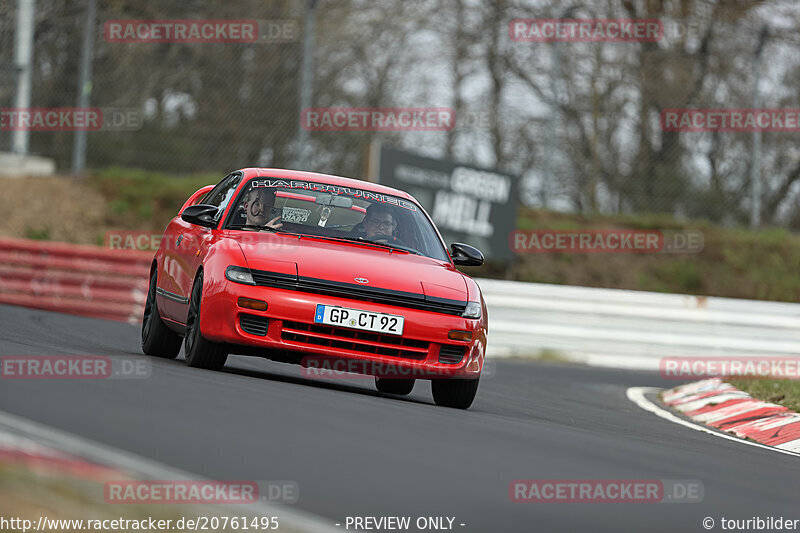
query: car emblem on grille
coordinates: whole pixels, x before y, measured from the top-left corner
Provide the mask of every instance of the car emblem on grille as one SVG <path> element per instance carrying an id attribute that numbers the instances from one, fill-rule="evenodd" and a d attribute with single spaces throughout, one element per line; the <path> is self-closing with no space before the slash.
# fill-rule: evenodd
<path id="1" fill-rule="evenodd" d="M 366 284 L 369 283 L 369 280 L 365 278 L 360 278 L 354 278 L 354 280 L 358 283 L 362 284 Z"/>

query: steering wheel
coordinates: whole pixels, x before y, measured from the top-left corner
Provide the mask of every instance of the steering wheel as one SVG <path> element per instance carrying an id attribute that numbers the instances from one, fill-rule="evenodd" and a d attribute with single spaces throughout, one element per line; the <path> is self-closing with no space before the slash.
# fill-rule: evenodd
<path id="1" fill-rule="evenodd" d="M 374 242 L 380 244 L 386 244 L 396 246 L 404 250 L 414 253 L 419 254 L 419 251 L 407 245 L 401 240 L 392 235 L 386 234 L 377 234 L 368 240 L 365 236 L 363 239 L 368 242 Z"/>
<path id="2" fill-rule="evenodd" d="M 384 244 L 398 244 L 402 245 L 404 243 L 392 235 L 388 234 L 376 234 L 370 238 L 364 237 L 364 239 L 370 242 L 374 242 Z"/>

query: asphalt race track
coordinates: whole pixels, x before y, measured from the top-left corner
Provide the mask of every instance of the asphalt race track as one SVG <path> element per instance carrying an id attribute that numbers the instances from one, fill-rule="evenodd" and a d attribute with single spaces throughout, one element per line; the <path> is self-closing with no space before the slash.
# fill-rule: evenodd
<path id="1" fill-rule="evenodd" d="M 223 372 L 190 369 L 180 359 L 171 361 L 152 359 L 152 377 L 130 380 L 0 380 L 0 410 L 23 417 L 196 474 L 220 480 L 294 480 L 300 485 L 299 508 L 337 523 L 349 516 L 455 516 L 455 531 L 484 532 L 519 531 L 703 531 L 702 518 L 724 518 L 781 517 L 800 518 L 796 495 L 800 482 L 800 458 L 721 439 L 674 424 L 643 410 L 625 398 L 630 386 L 673 386 L 655 374 L 536 362 L 497 361 L 493 375 L 483 380 L 473 407 L 466 412 L 433 406 L 428 382 L 419 382 L 409 398 L 382 397 L 369 379 L 317 380 L 302 377 L 299 368 L 257 359 L 230 357 Z M 80 355 L 140 356 L 138 326 L 4 306 L 0 306 L 0 355 Z M 641 503 L 515 503 L 509 499 L 509 482 L 518 479 L 698 479 L 704 486 L 704 502 L 695 504 Z"/>

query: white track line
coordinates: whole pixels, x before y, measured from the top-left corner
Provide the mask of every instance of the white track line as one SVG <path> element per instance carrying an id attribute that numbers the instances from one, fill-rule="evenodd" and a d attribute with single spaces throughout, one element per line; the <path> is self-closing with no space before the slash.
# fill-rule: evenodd
<path id="1" fill-rule="evenodd" d="M 645 394 L 652 393 L 656 393 L 662 389 L 651 387 L 629 387 L 626 392 L 628 399 L 633 402 L 641 408 L 667 420 L 689 428 L 698 431 L 706 433 L 735 442 L 789 455 L 800 457 L 800 453 L 793 452 L 736 437 L 713 430 L 703 425 L 698 424 L 685 420 L 666 410 L 658 406 L 646 398 Z"/>
<path id="2" fill-rule="evenodd" d="M 109 466 L 123 469 L 155 479 L 192 480 L 205 481 L 205 479 L 152 460 L 102 444 L 4 412 L 0 410 L 0 432 L 4 427 L 21 433 L 39 443 L 76 456 L 85 458 Z M 328 533 L 341 531 L 332 525 L 334 521 L 282 505 L 272 505 L 261 502 L 246 506 L 248 511 L 266 516 L 278 516 L 282 529 L 285 523 L 288 530 L 309 533 Z"/>

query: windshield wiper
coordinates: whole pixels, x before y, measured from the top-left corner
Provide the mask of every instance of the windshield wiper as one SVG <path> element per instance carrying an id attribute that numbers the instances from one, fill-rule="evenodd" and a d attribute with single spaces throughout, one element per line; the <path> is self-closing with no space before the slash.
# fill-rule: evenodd
<path id="1" fill-rule="evenodd" d="M 388 248 L 393 250 L 397 250 L 417 255 L 422 255 L 420 252 L 412 248 L 401 245 L 377 242 L 365 239 L 362 237 L 354 238 L 350 237 L 345 239 L 347 240 L 366 243 L 367 244 Z"/>
<path id="2" fill-rule="evenodd" d="M 330 240 L 356 242 L 374 246 L 378 246 L 401 251 L 417 255 L 422 255 L 421 253 L 413 249 L 404 247 L 400 245 L 394 245 L 381 243 L 367 240 L 362 237 L 339 237 L 322 235 L 308 234 L 300 234 L 304 237 L 309 237 Z"/>
<path id="3" fill-rule="evenodd" d="M 422 255 L 421 253 L 411 248 L 400 245 L 395 244 L 381 243 L 377 243 L 370 241 L 365 240 L 365 242 L 379 246 L 386 247 L 390 249 L 402 251 L 413 254 L 418 255 Z"/>
<path id="4" fill-rule="evenodd" d="M 306 237 L 325 240 L 346 241 L 359 241 L 355 238 L 345 237 L 338 237 L 334 236 L 322 235 L 308 233 L 299 234 L 303 237 Z"/>

